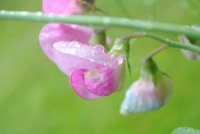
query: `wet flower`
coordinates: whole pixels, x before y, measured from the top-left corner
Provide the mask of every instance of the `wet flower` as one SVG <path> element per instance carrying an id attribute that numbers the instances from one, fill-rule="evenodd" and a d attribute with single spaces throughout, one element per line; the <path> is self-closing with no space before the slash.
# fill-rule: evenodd
<path id="1" fill-rule="evenodd" d="M 123 71 L 124 67 L 124 55 L 120 55 L 116 57 L 112 57 L 104 52 L 104 47 L 101 45 L 97 45 L 93 47 L 88 45 L 86 45 L 76 41 L 71 41 L 73 42 L 58 42 L 54 43 L 54 50 L 53 52 L 56 65 L 62 70 L 65 74 L 70 76 L 70 84 L 77 94 L 81 97 L 89 100 L 98 98 L 100 96 L 107 96 L 116 91 L 120 82 L 121 72 Z"/>
<path id="2" fill-rule="evenodd" d="M 168 75 L 166 75 L 163 71 L 159 70 L 155 63 L 151 60 L 147 62 L 146 62 L 143 67 L 140 79 L 133 83 L 127 91 L 126 94 L 125 98 L 121 106 L 120 113 L 124 115 L 131 113 L 139 113 L 151 111 L 155 110 L 160 108 L 169 101 L 172 95 L 172 84 L 171 80 Z"/>
<path id="3" fill-rule="evenodd" d="M 101 96 L 107 96 L 111 94 L 121 87 L 122 79 L 123 77 L 125 54 L 120 52 L 116 52 L 115 55 L 110 55 L 104 52 L 104 48 L 105 44 L 94 44 L 90 45 L 88 40 L 92 37 L 94 30 L 87 27 L 77 25 L 56 23 L 52 23 L 46 25 L 41 31 L 39 39 L 40 41 L 41 47 L 44 52 L 58 67 L 62 72 L 70 77 L 70 84 L 76 93 L 81 97 L 85 99 L 90 100 L 95 99 Z M 94 3 L 94 0 L 56 0 L 58 1 L 50 0 L 43 0 L 43 9 L 45 13 L 50 13 L 70 15 L 78 13 L 81 13 L 85 11 L 84 2 Z M 110 41 L 109 39 L 106 41 Z"/>
<path id="4" fill-rule="evenodd" d="M 88 9 L 86 5 L 87 3 L 92 4 L 94 3 L 94 0 L 44 0 L 42 1 L 43 11 L 45 13 L 49 13 L 63 15 L 67 15 L 80 14 L 86 12 Z"/>
<path id="5" fill-rule="evenodd" d="M 56 23 L 52 23 L 46 25 L 42 30 L 40 34 L 40 42 L 42 49 L 47 56 L 58 66 L 60 70 L 70 77 L 70 83 L 72 87 L 76 92 L 80 96 L 85 99 L 90 99 L 88 100 L 94 99 L 100 96 L 107 96 L 117 90 L 120 84 L 123 68 L 124 70 L 124 62 L 125 58 L 124 53 L 119 53 L 112 56 L 104 52 L 104 47 L 101 45 L 90 46 L 88 43 L 89 40 L 92 35 L 93 30 L 89 28 L 77 25 L 62 24 Z"/>

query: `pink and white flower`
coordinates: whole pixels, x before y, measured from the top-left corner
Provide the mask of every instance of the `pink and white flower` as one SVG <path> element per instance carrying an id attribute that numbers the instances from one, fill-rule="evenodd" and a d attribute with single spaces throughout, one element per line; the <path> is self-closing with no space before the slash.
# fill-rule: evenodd
<path id="1" fill-rule="evenodd" d="M 120 82 L 121 72 L 124 68 L 124 62 L 125 58 L 124 54 L 120 54 L 117 56 L 113 57 L 104 52 L 104 48 L 102 45 L 90 46 L 86 43 L 88 42 L 92 34 L 93 30 L 89 28 L 82 26 L 76 25 L 62 24 L 56 23 L 52 23 L 46 25 L 42 30 L 40 34 L 40 41 L 41 47 L 44 52 L 59 68 L 63 72 L 70 77 L 70 84 L 77 94 L 83 98 L 89 100 L 98 98 L 100 96 L 107 96 L 116 91 Z"/>
<path id="2" fill-rule="evenodd" d="M 166 74 L 159 70 L 153 61 L 149 61 L 145 66 L 142 71 L 142 73 L 140 79 L 133 83 L 126 92 L 126 94 L 123 102 L 121 106 L 120 113 L 124 115 L 126 115 L 130 113 L 139 113 L 151 111 L 161 108 L 164 105 L 169 101 L 172 95 L 173 88 L 171 79 Z"/>
<path id="3" fill-rule="evenodd" d="M 120 82 L 120 76 L 122 70 L 123 72 L 124 62 L 124 55 L 120 55 L 117 57 L 112 57 L 104 52 L 104 47 L 100 45 L 97 45 L 93 47 L 81 43 L 79 42 L 74 41 L 70 42 L 57 42 L 53 45 L 54 47 L 54 60 L 56 64 L 65 74 L 70 76 L 70 84 L 77 94 L 81 97 L 89 100 L 98 98 L 100 96 L 107 96 L 111 94 L 115 91 L 116 91 Z"/>
<path id="4" fill-rule="evenodd" d="M 82 26 L 70 24 L 50 23 L 45 26 L 41 31 L 39 38 L 42 49 L 49 59 L 53 61 L 64 74 L 70 76 L 70 84 L 76 93 L 81 97 L 85 99 L 90 100 L 95 99 L 101 96 L 107 96 L 111 94 L 116 91 L 120 86 L 122 76 L 123 77 L 122 72 L 124 68 L 124 63 L 125 57 L 124 53 L 118 53 L 112 56 L 104 52 L 104 47 L 98 43 L 94 46 L 90 46 L 88 42 L 91 37 L 94 31 L 90 28 Z M 79 13 L 83 13 L 85 11 L 84 6 L 80 4 L 80 0 L 43 0 L 43 11 L 46 13 L 51 13 L 63 15 L 71 15 Z M 87 0 L 85 1 L 93 3 L 94 0 Z"/>

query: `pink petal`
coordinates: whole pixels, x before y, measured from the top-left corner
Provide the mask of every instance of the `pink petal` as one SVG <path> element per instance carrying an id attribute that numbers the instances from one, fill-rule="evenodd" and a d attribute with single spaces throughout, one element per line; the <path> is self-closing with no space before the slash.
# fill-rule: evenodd
<path id="1" fill-rule="evenodd" d="M 78 1 L 80 0 L 43 0 L 42 2 L 43 12 L 45 13 L 49 13 L 61 15 L 71 15 L 81 13 L 84 11 L 83 7 L 78 4 Z"/>
<path id="2" fill-rule="evenodd" d="M 54 60 L 57 65 L 65 74 L 69 75 L 73 72 L 77 70 L 82 69 L 90 70 L 94 68 L 98 65 L 104 66 L 107 67 L 114 67 L 118 65 L 117 60 L 113 58 L 108 55 L 102 50 L 102 46 L 98 45 L 98 48 L 97 46 L 93 47 L 85 45 L 79 42 L 74 41 L 72 42 L 57 42 L 52 46 L 54 46 L 54 50 L 53 52 L 54 56 Z"/>
<path id="3" fill-rule="evenodd" d="M 99 67 L 94 70 L 89 71 L 85 73 L 84 78 L 84 82 L 89 91 L 97 95 L 102 96 L 107 96 L 114 92 L 117 89 L 119 76 L 116 77 L 115 70 L 112 68 L 103 67 Z"/>
<path id="4" fill-rule="evenodd" d="M 84 44 L 88 44 L 87 43 L 92 34 L 93 30 L 87 27 L 76 25 L 65 24 L 55 23 L 51 23 L 44 26 L 40 33 L 39 39 L 41 46 L 42 49 L 47 56 L 53 61 L 53 44 L 58 41 L 78 41 Z"/>
<path id="5" fill-rule="evenodd" d="M 85 86 L 83 80 L 85 79 L 83 78 L 84 76 L 83 74 L 88 70 L 83 69 L 79 69 L 81 70 L 78 70 L 72 73 L 72 75 L 70 77 L 70 84 L 76 93 L 81 97 L 88 100 L 92 100 L 97 98 L 100 96 L 97 96 L 88 91 L 87 87 Z"/>

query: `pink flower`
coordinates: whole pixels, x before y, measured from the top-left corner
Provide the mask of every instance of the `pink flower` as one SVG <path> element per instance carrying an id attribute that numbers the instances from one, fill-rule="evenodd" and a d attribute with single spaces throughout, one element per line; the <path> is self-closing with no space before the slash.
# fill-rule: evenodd
<path id="1" fill-rule="evenodd" d="M 81 43 L 79 42 L 73 41 L 71 42 L 58 42 L 54 43 L 54 60 L 57 65 L 65 74 L 70 76 L 70 84 L 77 94 L 82 98 L 90 100 L 98 98 L 100 96 L 107 96 L 116 91 L 119 85 L 120 81 L 120 76 L 122 70 L 123 72 L 124 62 L 124 56 L 123 54 L 118 56 L 119 57 L 112 57 L 104 52 L 104 47 L 100 45 L 97 45 L 93 47 Z"/>
<path id="2" fill-rule="evenodd" d="M 150 61 L 144 66 L 147 66 L 142 69 L 142 74 L 140 78 L 140 79 L 133 83 L 127 91 L 123 102 L 120 111 L 120 113 L 124 115 L 131 113 L 140 113 L 144 112 L 151 111 L 158 109 L 168 102 L 170 99 L 172 95 L 172 90 L 173 88 L 171 80 L 167 75 L 158 69 L 154 62 Z"/>
<path id="3" fill-rule="evenodd" d="M 44 52 L 58 67 L 61 71 L 70 77 L 70 84 L 77 94 L 82 98 L 90 100 L 95 99 L 101 96 L 107 96 L 111 94 L 115 91 L 121 86 L 120 84 L 123 68 L 124 70 L 124 61 L 125 57 L 124 54 L 116 54 L 115 56 L 111 56 L 105 53 L 103 45 L 89 46 L 88 42 L 92 35 L 93 31 L 92 29 L 83 26 L 66 24 L 55 23 L 51 23 L 46 25 L 41 31 L 39 39 L 40 41 L 41 47 Z M 71 15 L 85 12 L 86 8 L 84 4 L 79 0 L 43 0 L 43 11 L 46 13 L 50 13 L 62 15 Z M 92 4 L 95 0 L 83 0 L 84 2 L 88 2 Z"/>
<path id="4" fill-rule="evenodd" d="M 76 92 L 80 96 L 85 99 L 89 100 L 98 98 L 100 96 L 107 96 L 116 91 L 119 86 L 120 80 L 124 65 L 124 54 L 120 54 L 116 56 L 111 56 L 105 53 L 103 45 L 89 46 L 88 42 L 92 34 L 93 30 L 89 28 L 83 26 L 66 24 L 52 23 L 53 24 L 48 24 L 42 29 L 39 37 L 40 41 L 41 47 L 45 54 L 58 66 L 61 71 L 70 77 L 70 83 L 72 87 Z"/>
<path id="5" fill-rule="evenodd" d="M 86 7 L 84 5 L 81 1 L 82 0 L 44 0 L 42 1 L 43 11 L 45 13 L 49 13 L 63 15 L 67 15 L 80 14 L 85 12 L 86 11 Z M 86 0 L 86 2 L 90 2 L 92 4 L 94 0 Z"/>

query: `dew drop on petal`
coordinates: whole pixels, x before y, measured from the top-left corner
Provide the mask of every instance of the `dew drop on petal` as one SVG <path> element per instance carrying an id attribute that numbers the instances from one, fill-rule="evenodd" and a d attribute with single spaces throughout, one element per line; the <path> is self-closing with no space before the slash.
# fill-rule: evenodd
<path id="1" fill-rule="evenodd" d="M 72 47 L 81 47 L 81 43 L 76 41 L 73 41 L 69 43 L 69 46 Z"/>
<path id="2" fill-rule="evenodd" d="M 91 62 L 94 62 L 94 59 L 90 59 Z"/>
<path id="3" fill-rule="evenodd" d="M 101 45 L 95 45 L 93 48 L 100 51 L 104 52 L 104 47 Z"/>
<path id="4" fill-rule="evenodd" d="M 117 60 L 118 64 L 122 64 L 124 62 L 124 58 L 122 57 L 118 57 Z"/>

